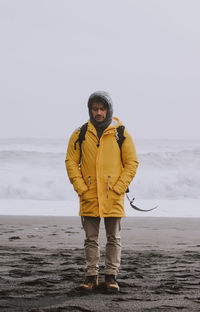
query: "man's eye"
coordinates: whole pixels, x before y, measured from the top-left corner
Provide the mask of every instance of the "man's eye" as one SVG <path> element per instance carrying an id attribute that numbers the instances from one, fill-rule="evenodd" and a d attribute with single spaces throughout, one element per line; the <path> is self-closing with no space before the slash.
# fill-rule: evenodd
<path id="1" fill-rule="evenodd" d="M 92 110 L 95 111 L 99 111 L 97 110 L 104 111 L 105 111 L 105 108 L 104 107 L 100 108 L 96 107 L 93 107 Z"/>

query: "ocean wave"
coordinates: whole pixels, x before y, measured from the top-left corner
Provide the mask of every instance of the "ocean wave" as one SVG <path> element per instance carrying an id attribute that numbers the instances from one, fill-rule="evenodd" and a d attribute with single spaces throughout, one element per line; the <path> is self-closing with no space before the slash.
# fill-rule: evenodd
<path id="1" fill-rule="evenodd" d="M 138 157 L 140 165 L 143 169 L 150 170 L 148 169 L 161 170 L 167 170 L 181 169 L 185 170 L 189 169 L 193 169 L 195 170 L 200 169 L 200 149 L 196 149 L 192 150 L 185 150 L 177 152 L 156 152 L 142 153 L 138 153 Z M 47 166 L 47 167 L 58 166 L 62 167 L 65 157 L 65 152 L 53 152 L 23 151 L 19 151 L 12 150 L 8 151 L 0 151 L 1 166 L 8 164 L 14 164 L 18 166 L 22 164 L 33 165 L 40 167 Z"/>
<path id="2" fill-rule="evenodd" d="M 46 149 L 40 146 L 41 142 L 38 142 L 38 148 L 34 150 L 35 146 L 31 143 L 26 150 L 27 145 L 24 143 L 24 150 L 16 149 L 10 149 L 15 146 L 7 144 L 7 148 L 5 149 L 5 144 L 0 147 L 0 199 L 23 199 L 46 200 L 72 200 L 77 197 L 76 193 L 71 190 L 73 189 L 68 179 L 64 163 L 66 150 L 63 142 L 58 144 L 51 149 Z M 131 193 L 138 198 L 150 199 L 154 199 L 158 198 L 165 199 L 200 198 L 200 176 L 199 172 L 200 168 L 200 148 L 198 144 L 191 145 L 186 150 L 185 145 L 179 146 L 173 151 L 173 144 L 170 150 L 168 141 L 168 151 L 155 145 L 154 151 L 149 152 L 141 148 L 138 149 L 139 167 L 135 178 L 130 187 Z"/>
<path id="3" fill-rule="evenodd" d="M 4 176 L 4 178 L 0 183 L 0 199 L 22 199 L 45 200 L 69 200 L 73 199 L 77 196 L 75 192 L 72 191 L 72 186 L 69 182 L 63 167 L 63 171 L 61 175 L 57 172 L 37 172 L 29 171 L 29 173 L 24 173 L 21 171 L 14 171 Z M 172 171 L 169 175 L 169 172 L 161 172 L 151 171 L 153 172 L 140 171 L 136 176 L 130 187 L 131 194 L 140 198 L 147 199 L 152 199 L 156 198 L 165 199 L 200 198 L 199 190 L 200 188 L 200 180 L 198 172 L 180 172 Z"/>
<path id="4" fill-rule="evenodd" d="M 178 152 L 159 152 L 143 153 L 138 155 L 139 161 L 143 166 L 146 169 L 153 168 L 156 170 L 162 169 L 164 170 L 168 170 L 181 169 L 186 170 L 190 168 L 199 169 L 200 169 L 200 150 L 196 149 L 192 150 L 185 150 Z"/>

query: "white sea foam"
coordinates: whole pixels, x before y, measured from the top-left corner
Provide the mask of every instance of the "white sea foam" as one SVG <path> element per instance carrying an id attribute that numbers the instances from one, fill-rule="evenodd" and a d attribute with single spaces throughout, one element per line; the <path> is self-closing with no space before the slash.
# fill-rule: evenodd
<path id="1" fill-rule="evenodd" d="M 35 215 L 44 216 L 78 216 L 79 208 L 79 202 L 78 198 L 71 201 L 66 201 L 24 200 L 0 200 L 0 215 L 27 215 L 31 216 Z M 125 199 L 125 210 L 126 216 L 137 217 L 159 217 L 196 218 L 200 217 L 200 199 L 162 200 L 157 200 L 136 200 L 135 204 L 145 209 L 152 207 L 156 204 L 158 205 L 158 208 L 152 211 L 148 212 L 142 213 L 131 208 L 128 201 Z"/>
<path id="2" fill-rule="evenodd" d="M 64 163 L 67 144 L 66 140 L 19 139 L 6 140 L 0 140 L 0 199 L 41 200 L 55 201 L 70 200 L 77 198 L 76 194 L 72 191 L 72 187 L 68 180 Z M 200 141 L 174 141 L 167 140 L 157 141 L 139 140 L 135 142 L 140 164 L 135 178 L 130 187 L 131 193 L 141 199 L 182 199 L 187 198 L 200 199 Z"/>

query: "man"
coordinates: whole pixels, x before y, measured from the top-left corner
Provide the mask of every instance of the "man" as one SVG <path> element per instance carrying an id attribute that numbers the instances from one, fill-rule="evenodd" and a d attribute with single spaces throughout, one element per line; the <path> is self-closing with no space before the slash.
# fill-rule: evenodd
<path id="1" fill-rule="evenodd" d="M 117 139 L 119 139 L 117 129 L 122 124 L 117 118 L 113 117 L 113 108 L 112 101 L 108 93 L 100 91 L 94 93 L 90 96 L 88 101 L 89 117 L 85 138 L 81 145 L 77 144 L 80 132 L 80 129 L 76 130 L 72 135 L 69 142 L 66 159 L 66 166 L 69 178 L 80 198 L 80 210 L 79 215 L 81 216 L 82 224 L 86 237 L 84 247 L 85 247 L 86 267 L 86 278 L 81 287 L 86 290 L 91 290 L 98 286 L 98 264 L 100 255 L 98 242 L 100 219 L 104 218 L 105 227 L 107 240 L 105 254 L 105 283 L 106 287 L 109 292 L 119 292 L 119 286 L 116 280 L 116 276 L 120 265 L 121 255 L 120 232 L 121 228 L 120 223 L 122 217 L 125 217 L 124 208 L 124 195 L 131 181 L 135 175 L 138 164 L 135 148 L 131 137 L 125 129 L 124 134 L 125 139 L 120 149 Z"/>

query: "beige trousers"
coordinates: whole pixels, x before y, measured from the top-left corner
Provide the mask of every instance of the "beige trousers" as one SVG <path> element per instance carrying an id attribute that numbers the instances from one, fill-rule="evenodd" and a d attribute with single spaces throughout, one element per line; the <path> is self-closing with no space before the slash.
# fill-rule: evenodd
<path id="1" fill-rule="evenodd" d="M 121 254 L 120 232 L 121 228 L 121 218 L 113 217 L 104 217 L 104 222 L 106 233 L 107 241 L 105 251 L 105 266 L 104 273 L 107 274 L 116 275 L 120 266 Z M 100 218 L 98 217 L 89 217 L 85 216 L 81 217 L 82 225 L 85 232 L 85 236 L 86 238 L 84 243 L 86 262 L 86 275 L 88 276 L 93 275 L 97 275 L 99 267 L 98 265 L 100 256 L 99 245 L 98 240 L 99 236 Z"/>

